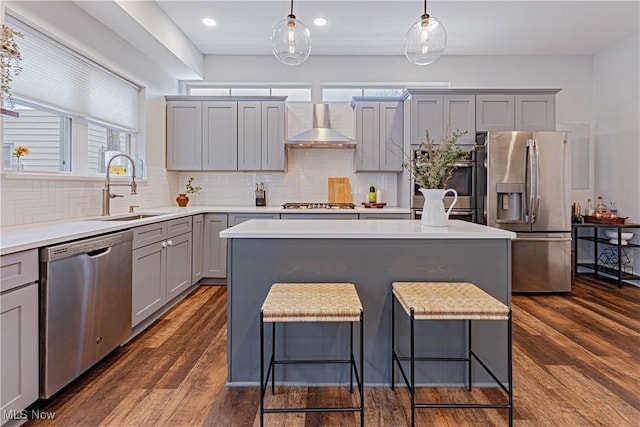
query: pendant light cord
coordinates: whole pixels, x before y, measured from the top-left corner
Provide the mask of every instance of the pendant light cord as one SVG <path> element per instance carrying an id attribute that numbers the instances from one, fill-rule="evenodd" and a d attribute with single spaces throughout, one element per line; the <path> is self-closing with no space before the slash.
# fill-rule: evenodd
<path id="1" fill-rule="evenodd" d="M 424 0 L 424 14 L 427 14 L 427 0 Z"/>
<path id="2" fill-rule="evenodd" d="M 290 13 L 288 16 L 289 19 L 295 19 L 295 15 L 293 13 L 293 0 L 291 0 L 291 4 Z"/>

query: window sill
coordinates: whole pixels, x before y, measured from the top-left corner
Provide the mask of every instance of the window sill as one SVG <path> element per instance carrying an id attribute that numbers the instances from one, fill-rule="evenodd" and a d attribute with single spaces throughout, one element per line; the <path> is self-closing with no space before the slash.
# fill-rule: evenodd
<path id="1" fill-rule="evenodd" d="M 88 176 L 82 176 L 64 173 L 48 173 L 26 172 L 17 173 L 9 170 L 3 170 L 1 174 L 1 179 L 22 179 L 41 180 L 45 179 L 49 181 L 73 181 L 96 182 L 105 182 L 105 176 L 98 175 Z M 113 183 L 118 181 L 127 182 L 131 180 L 131 177 L 121 176 L 111 176 L 110 179 Z M 136 178 L 136 182 L 141 183 L 147 183 L 147 178 Z"/>

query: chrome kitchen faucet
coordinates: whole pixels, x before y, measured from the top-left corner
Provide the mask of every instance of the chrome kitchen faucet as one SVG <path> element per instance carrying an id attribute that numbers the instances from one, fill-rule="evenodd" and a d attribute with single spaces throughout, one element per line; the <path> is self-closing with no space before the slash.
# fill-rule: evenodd
<path id="1" fill-rule="evenodd" d="M 111 193 L 109 188 L 112 186 L 129 186 L 131 189 L 130 194 L 133 195 L 137 194 L 137 184 L 135 180 L 136 173 L 135 164 L 132 158 L 125 154 L 120 153 L 111 157 L 106 166 L 106 174 L 104 186 L 102 190 L 102 216 L 110 216 L 110 199 L 118 197 L 123 197 L 125 196 Z M 110 166 L 113 160 L 118 157 L 125 157 L 131 162 L 132 168 L 132 173 L 131 182 L 128 184 L 110 183 Z"/>

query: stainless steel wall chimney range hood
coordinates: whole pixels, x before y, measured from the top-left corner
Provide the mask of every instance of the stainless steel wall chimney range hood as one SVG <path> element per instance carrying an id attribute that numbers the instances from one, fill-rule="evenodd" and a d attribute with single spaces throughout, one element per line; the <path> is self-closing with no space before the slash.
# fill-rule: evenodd
<path id="1" fill-rule="evenodd" d="M 313 104 L 313 128 L 312 128 L 286 140 L 284 145 L 288 148 L 355 148 L 355 141 L 348 137 L 330 129 L 329 108 L 329 104 Z"/>

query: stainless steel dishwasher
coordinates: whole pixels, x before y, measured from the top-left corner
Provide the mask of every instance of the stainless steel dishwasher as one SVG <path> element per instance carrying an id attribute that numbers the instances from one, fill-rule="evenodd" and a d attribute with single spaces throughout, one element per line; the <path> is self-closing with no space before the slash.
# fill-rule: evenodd
<path id="1" fill-rule="evenodd" d="M 132 231 L 126 231 L 40 249 L 41 272 L 40 329 L 41 333 L 40 346 L 40 397 L 48 398 L 61 389 L 125 341 L 131 334 L 132 300 Z"/>

